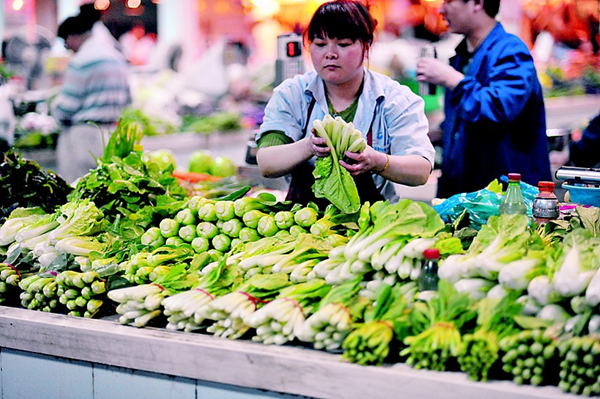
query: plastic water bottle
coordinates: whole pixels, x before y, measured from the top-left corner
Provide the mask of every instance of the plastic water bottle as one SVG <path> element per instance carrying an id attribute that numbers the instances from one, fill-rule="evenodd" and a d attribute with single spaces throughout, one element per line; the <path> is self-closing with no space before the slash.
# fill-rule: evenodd
<path id="1" fill-rule="evenodd" d="M 437 291 L 439 279 L 438 272 L 438 264 L 440 256 L 439 249 L 435 248 L 429 248 L 424 251 L 425 260 L 418 278 L 418 287 L 420 292 L 427 291 Z"/>
<path id="2" fill-rule="evenodd" d="M 508 173 L 508 179 L 509 183 L 504 197 L 499 207 L 499 214 L 520 214 L 527 215 L 527 207 L 524 201 L 520 187 L 521 175 L 518 173 Z"/>

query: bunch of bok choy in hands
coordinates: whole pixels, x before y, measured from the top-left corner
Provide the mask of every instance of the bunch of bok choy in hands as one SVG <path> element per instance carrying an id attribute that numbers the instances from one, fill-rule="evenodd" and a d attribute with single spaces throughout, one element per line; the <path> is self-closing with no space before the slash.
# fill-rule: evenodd
<path id="1" fill-rule="evenodd" d="M 406 363 L 418 369 L 427 369 L 439 371 L 444 371 L 451 367 L 458 357 L 462 346 L 461 329 L 473 321 L 476 315 L 472 299 L 467 293 L 457 293 L 451 283 L 444 280 L 440 280 L 437 294 L 425 301 L 416 301 L 410 311 L 409 322 L 411 333 L 403 341 L 405 348 L 400 351 L 400 357 L 407 357 Z"/>
<path id="2" fill-rule="evenodd" d="M 276 298 L 244 318 L 244 323 L 256 330 L 256 335 L 252 336 L 252 340 L 269 344 L 281 345 L 289 341 L 293 341 L 301 327 L 307 315 L 317 308 L 320 300 L 328 293 L 331 288 L 323 279 L 313 279 L 313 280 L 284 288 Z"/>
<path id="3" fill-rule="evenodd" d="M 378 290 L 376 299 L 372 306 L 365 310 L 364 317 L 364 322 L 355 324 L 352 331 L 347 335 L 342 344 L 343 353 L 341 358 L 362 365 L 381 365 L 389 355 L 391 343 L 395 337 L 405 329 L 404 317 L 407 303 L 398 286 L 391 287 L 387 285 L 381 285 Z"/>
<path id="4" fill-rule="evenodd" d="M 206 330 L 218 337 L 236 339 L 241 337 L 251 328 L 244 321 L 249 315 L 269 301 L 275 298 L 282 289 L 290 285 L 288 276 L 282 273 L 265 275 L 257 274 L 244 282 L 229 293 L 210 301 L 202 310 L 200 317 L 214 322 Z"/>
<path id="5" fill-rule="evenodd" d="M 360 207 L 360 199 L 354 179 L 346 169 L 340 165 L 339 161 L 343 159 L 346 151 L 360 153 L 365 149 L 367 144 L 360 131 L 354 128 L 353 123 L 347 123 L 339 117 L 334 118 L 327 114 L 323 120 L 314 120 L 313 126 L 317 136 L 325 139 L 327 145 L 330 149 L 330 155 L 317 159 L 313 173 L 315 180 L 313 190 L 317 198 L 325 198 L 342 211 L 349 214 L 357 212 Z"/>
<path id="6" fill-rule="evenodd" d="M 157 279 L 154 283 L 121 288 L 110 290 L 107 295 L 109 299 L 119 304 L 116 309 L 117 313 L 121 315 L 118 321 L 122 324 L 132 325 L 138 327 L 144 327 L 152 320 L 157 318 L 163 314 L 162 306 L 162 302 L 165 298 L 178 292 L 187 290 L 197 282 L 197 279 L 193 276 L 186 273 L 186 265 L 181 264 L 174 267 L 165 275 Z"/>

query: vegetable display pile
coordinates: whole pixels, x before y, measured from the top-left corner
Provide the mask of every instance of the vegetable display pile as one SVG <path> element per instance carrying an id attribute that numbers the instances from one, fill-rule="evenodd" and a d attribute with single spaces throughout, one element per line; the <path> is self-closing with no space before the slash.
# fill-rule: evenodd
<path id="1" fill-rule="evenodd" d="M 14 209 L 20 207 L 39 207 L 48 212 L 53 212 L 55 208 L 67 202 L 67 197 L 73 188 L 59 176 L 52 172 L 41 168 L 38 164 L 30 160 L 24 160 L 20 154 L 10 150 L 2 154 L 2 160 L 0 160 L 0 185 L 3 189 L 0 201 L 0 224 L 4 222 Z"/>
<path id="2" fill-rule="evenodd" d="M 97 317 L 118 314 L 120 323 L 142 328 L 148 326 L 212 335 L 229 339 L 248 339 L 264 344 L 308 346 L 334 354 L 344 361 L 367 365 L 403 362 L 415 368 L 442 371 L 462 371 L 475 381 L 508 379 L 518 384 L 553 385 L 564 391 L 584 395 L 600 395 L 598 375 L 600 355 L 600 209 L 580 208 L 566 219 L 536 226 L 524 215 L 492 216 L 466 245 L 455 225 L 446 224 L 429 204 L 404 199 L 394 204 L 384 201 L 364 204 L 350 214 L 333 205 L 325 209 L 278 201 L 270 193 L 249 197 L 245 188 L 221 199 L 182 196 L 172 175 L 164 174 L 132 151 L 121 158 L 114 156 L 80 181 L 65 203 L 50 211 L 38 206 L 16 207 L 0 227 L 0 304 L 82 317 Z M 437 248 L 440 254 L 438 291 L 418 291 L 424 249 Z"/>

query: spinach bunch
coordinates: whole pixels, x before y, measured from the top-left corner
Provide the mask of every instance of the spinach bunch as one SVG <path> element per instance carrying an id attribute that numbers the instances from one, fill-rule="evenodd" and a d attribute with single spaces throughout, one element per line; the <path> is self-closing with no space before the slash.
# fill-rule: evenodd
<path id="1" fill-rule="evenodd" d="M 71 186 L 63 179 L 52 171 L 46 170 L 34 161 L 24 159 L 12 149 L 1 155 L 0 168 L 0 189 L 2 193 L 0 197 L 0 224 L 4 223 L 6 219 L 16 207 L 40 207 L 47 213 L 53 213 L 57 207 L 67 202 L 67 197 L 72 190 Z"/>

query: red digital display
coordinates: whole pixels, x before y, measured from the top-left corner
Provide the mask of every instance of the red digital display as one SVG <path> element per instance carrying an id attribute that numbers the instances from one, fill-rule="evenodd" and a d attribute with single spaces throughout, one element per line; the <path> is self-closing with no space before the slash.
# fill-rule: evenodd
<path id="1" fill-rule="evenodd" d="M 294 41 L 291 41 L 287 43 L 287 56 L 290 57 L 295 57 L 300 55 L 300 50 L 299 43 Z"/>

